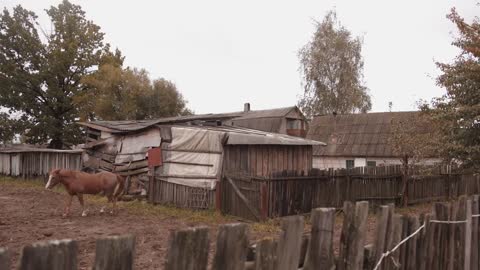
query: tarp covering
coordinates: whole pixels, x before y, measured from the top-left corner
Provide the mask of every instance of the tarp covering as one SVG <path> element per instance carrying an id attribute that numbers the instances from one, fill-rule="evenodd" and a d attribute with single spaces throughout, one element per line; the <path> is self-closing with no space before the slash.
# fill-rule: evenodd
<path id="1" fill-rule="evenodd" d="M 161 167 L 160 178 L 173 183 L 194 187 L 199 187 L 209 189 L 214 189 L 216 181 L 220 169 L 222 154 L 222 142 L 226 132 L 184 127 L 172 127 L 172 142 L 168 144 L 166 143 L 162 144 L 163 160 L 163 166 Z"/>

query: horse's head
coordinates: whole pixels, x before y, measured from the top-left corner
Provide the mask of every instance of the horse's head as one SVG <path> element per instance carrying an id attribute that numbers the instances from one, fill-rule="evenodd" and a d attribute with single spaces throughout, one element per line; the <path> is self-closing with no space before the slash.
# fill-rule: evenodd
<path id="1" fill-rule="evenodd" d="M 55 169 L 50 172 L 48 181 L 45 187 L 46 189 L 50 189 L 52 188 L 59 183 L 61 179 L 60 174 L 60 169 Z"/>

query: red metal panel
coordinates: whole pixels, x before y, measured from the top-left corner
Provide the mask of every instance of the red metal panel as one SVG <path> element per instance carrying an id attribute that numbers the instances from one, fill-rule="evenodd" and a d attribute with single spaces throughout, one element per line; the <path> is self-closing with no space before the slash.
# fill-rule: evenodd
<path id="1" fill-rule="evenodd" d="M 162 155 L 161 148 L 157 147 L 158 148 L 153 148 L 149 150 L 148 151 L 148 166 L 151 167 L 162 166 Z"/>

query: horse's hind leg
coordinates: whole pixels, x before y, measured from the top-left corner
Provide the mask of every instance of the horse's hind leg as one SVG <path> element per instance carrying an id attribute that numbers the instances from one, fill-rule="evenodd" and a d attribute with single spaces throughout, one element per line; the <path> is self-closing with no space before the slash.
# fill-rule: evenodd
<path id="1" fill-rule="evenodd" d="M 64 212 L 63 217 L 67 217 L 70 213 L 70 209 L 72 202 L 72 200 L 73 196 L 69 194 L 67 198 Z"/>
<path id="2" fill-rule="evenodd" d="M 103 213 L 101 214 L 105 213 L 105 209 L 108 208 L 108 203 L 111 202 L 112 199 L 111 196 L 107 196 L 107 204 L 102 207 L 100 211 L 100 213 Z"/>
<path id="3" fill-rule="evenodd" d="M 87 216 L 87 212 L 84 205 L 83 194 L 77 194 L 77 196 L 82 208 L 82 215 L 83 217 Z"/>
<path id="4" fill-rule="evenodd" d="M 108 202 L 112 202 L 112 208 L 110 212 L 110 214 L 114 215 L 115 214 L 116 202 L 116 197 L 114 195 L 110 195 L 108 198 Z"/>
<path id="5" fill-rule="evenodd" d="M 115 196 L 113 196 L 112 201 L 113 206 L 112 211 L 112 212 L 110 213 L 115 214 L 117 213 L 117 209 L 116 205 L 117 197 Z"/>

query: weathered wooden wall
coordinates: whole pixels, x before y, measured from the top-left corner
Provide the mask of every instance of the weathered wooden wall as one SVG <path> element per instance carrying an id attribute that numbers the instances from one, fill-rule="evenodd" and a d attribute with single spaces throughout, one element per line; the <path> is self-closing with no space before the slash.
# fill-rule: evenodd
<path id="1" fill-rule="evenodd" d="M 9 176 L 34 177 L 48 175 L 49 171 L 56 168 L 77 170 L 81 170 L 82 166 L 82 161 L 81 152 L 77 151 L 74 151 L 70 153 L 66 152 L 49 152 L 33 151 L 31 152 L 26 151 L 22 152 L 0 153 L 0 174 Z"/>
<path id="2" fill-rule="evenodd" d="M 331 207 L 340 208 L 345 201 L 368 201 L 376 205 L 391 203 L 400 203 L 403 179 L 401 175 L 369 175 L 365 174 L 349 175 L 326 174 L 328 175 L 304 176 L 287 176 L 263 177 L 232 175 L 228 175 L 221 184 L 221 209 L 223 213 L 253 220 L 260 220 L 268 218 L 307 213 L 318 207 Z M 450 174 L 448 175 L 422 176 L 413 177 L 408 180 L 408 204 L 452 199 L 464 195 L 480 194 L 480 177 L 475 175 L 466 175 Z"/>
<path id="3" fill-rule="evenodd" d="M 256 176 L 269 176 L 284 171 L 294 171 L 300 174 L 309 172 L 312 167 L 312 146 L 286 145 L 226 145 L 224 149 L 224 160 L 223 171 L 227 173 L 241 173 Z"/>
<path id="4" fill-rule="evenodd" d="M 215 190 L 212 190 L 201 188 L 190 187 L 183 185 L 168 182 L 163 180 L 158 177 L 150 177 L 150 181 L 154 183 L 150 183 L 148 200 L 150 203 L 172 205 L 183 208 L 202 209 L 213 208 L 215 200 Z"/>

